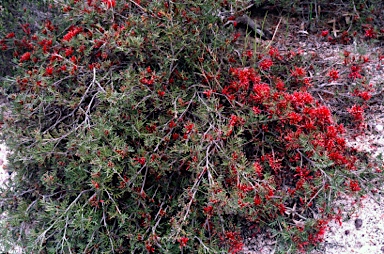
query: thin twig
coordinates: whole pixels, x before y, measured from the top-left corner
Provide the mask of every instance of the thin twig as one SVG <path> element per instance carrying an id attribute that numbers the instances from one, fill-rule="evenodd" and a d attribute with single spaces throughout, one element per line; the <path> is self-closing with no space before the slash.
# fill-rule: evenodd
<path id="1" fill-rule="evenodd" d="M 70 209 L 74 206 L 83 194 L 88 192 L 91 190 L 89 189 L 90 190 L 85 190 L 80 193 L 75 199 L 67 208 L 50 226 L 39 235 L 35 241 L 36 243 L 40 241 L 42 245 L 44 238 L 47 232 L 49 231 L 55 226 L 57 222 L 59 222 L 62 217 L 67 214 Z"/>
<path id="2" fill-rule="evenodd" d="M 273 35 L 271 40 L 269 42 L 265 48 L 267 48 L 265 49 L 269 48 L 274 40 L 274 39 L 279 28 L 280 24 L 282 20 L 282 18 L 280 18 L 278 23 L 276 27 Z"/>

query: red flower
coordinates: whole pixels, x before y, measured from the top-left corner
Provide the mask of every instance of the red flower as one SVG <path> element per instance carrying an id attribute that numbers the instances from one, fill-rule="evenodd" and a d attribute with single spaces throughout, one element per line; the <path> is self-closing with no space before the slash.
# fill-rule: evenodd
<path id="1" fill-rule="evenodd" d="M 240 33 L 238 32 L 236 33 L 235 33 L 233 38 L 232 41 L 233 42 L 238 41 L 236 40 L 240 37 Z"/>
<path id="2" fill-rule="evenodd" d="M 47 68 L 46 66 L 45 74 L 43 75 L 48 76 L 49 76 L 53 74 L 53 67 L 52 66 L 48 66 Z"/>
<path id="3" fill-rule="evenodd" d="M 66 65 L 62 65 L 60 68 L 61 71 L 66 71 L 67 69 Z"/>
<path id="4" fill-rule="evenodd" d="M 149 85 L 153 85 L 155 80 L 153 76 L 149 79 L 144 77 L 140 79 L 140 82 L 143 84 Z"/>
<path id="5" fill-rule="evenodd" d="M 211 89 L 207 90 L 206 90 L 202 93 L 209 99 L 214 91 Z"/>
<path id="6" fill-rule="evenodd" d="M 364 110 L 361 106 L 357 105 L 353 105 L 350 109 L 347 110 L 352 116 L 353 117 L 355 121 L 361 121 L 365 118 L 363 116 Z"/>
<path id="7" fill-rule="evenodd" d="M 172 120 L 171 120 L 168 125 L 170 127 L 168 128 L 173 128 L 177 126 L 175 122 Z"/>
<path id="8" fill-rule="evenodd" d="M 135 158 L 134 157 L 134 161 L 138 162 L 139 164 L 143 166 L 146 162 L 146 158 L 144 157 L 137 158 L 139 157 Z"/>
<path id="9" fill-rule="evenodd" d="M 312 176 L 310 176 L 310 172 L 311 173 L 307 168 L 303 167 L 296 167 L 296 174 L 293 176 L 298 177 L 299 177 L 303 179 L 308 180 L 312 178 Z"/>
<path id="10" fill-rule="evenodd" d="M 326 37 L 329 33 L 329 31 L 327 30 L 325 30 L 321 32 L 321 36 L 324 37 Z"/>
<path id="11" fill-rule="evenodd" d="M 231 254 L 239 253 L 243 248 L 243 244 L 240 234 L 236 232 L 227 232 L 225 236 L 226 236 L 226 238 L 229 243 L 229 248 L 228 252 Z"/>
<path id="12" fill-rule="evenodd" d="M 254 84 L 253 89 L 253 94 L 250 95 L 250 99 L 255 102 L 258 103 L 265 101 L 269 99 L 271 94 L 269 85 L 265 83 L 260 83 L 262 84 Z"/>
<path id="13" fill-rule="evenodd" d="M 328 107 L 324 106 L 319 106 L 321 107 L 316 108 L 314 112 L 314 116 L 320 121 L 320 123 L 324 124 L 325 123 L 330 123 L 332 122 L 331 113 Z"/>
<path id="14" fill-rule="evenodd" d="M 228 19 L 228 20 L 233 21 L 237 18 L 234 16 L 230 16 Z"/>
<path id="15" fill-rule="evenodd" d="M 146 246 L 145 246 L 148 252 L 153 253 L 155 250 L 153 246 L 152 248 L 152 245 L 148 243 L 147 242 Z"/>
<path id="16" fill-rule="evenodd" d="M 291 97 L 287 96 L 287 99 L 290 99 L 295 107 L 301 107 L 305 105 L 306 104 L 310 104 L 313 102 L 313 98 L 312 95 L 307 92 L 294 92 Z"/>
<path id="17" fill-rule="evenodd" d="M 69 32 L 65 35 L 64 34 L 63 41 L 68 41 L 73 40 L 71 39 L 82 31 L 82 28 L 78 27 L 72 27 Z"/>
<path id="18" fill-rule="evenodd" d="M 64 34 L 63 40 L 65 41 L 69 41 L 76 35 L 71 31 L 69 31 L 65 36 Z"/>
<path id="19" fill-rule="evenodd" d="M 108 9 L 112 8 L 116 6 L 116 1 L 114 0 L 103 0 L 101 1 L 107 5 L 107 9 Z"/>
<path id="20" fill-rule="evenodd" d="M 328 138 L 336 138 L 338 133 L 338 129 L 334 126 L 332 125 L 327 127 L 327 132 L 326 134 Z"/>
<path id="21" fill-rule="evenodd" d="M 333 161 L 338 165 L 342 165 L 347 163 L 347 159 L 339 152 L 332 152 L 329 154 L 329 158 Z"/>
<path id="22" fill-rule="evenodd" d="M 5 38 L 10 39 L 15 37 L 15 33 L 13 32 L 9 33 L 8 33 Z"/>
<path id="23" fill-rule="evenodd" d="M 258 107 L 254 106 L 252 107 L 252 111 L 253 111 L 255 115 L 257 115 L 261 113 L 261 111 Z"/>
<path id="24" fill-rule="evenodd" d="M 351 65 L 351 71 L 354 72 L 358 72 L 362 69 L 357 65 L 353 65 L 352 67 Z"/>
<path id="25" fill-rule="evenodd" d="M 361 190 L 361 189 L 358 182 L 354 180 L 350 180 L 349 185 L 349 186 L 351 190 L 356 192 Z"/>
<path id="26" fill-rule="evenodd" d="M 266 194 L 266 199 L 269 200 L 273 197 L 274 193 L 274 190 L 273 189 L 269 189 L 268 192 L 267 196 Z"/>
<path id="27" fill-rule="evenodd" d="M 213 208 L 214 207 L 210 205 L 203 208 L 205 214 L 210 215 L 212 215 Z"/>
<path id="28" fill-rule="evenodd" d="M 295 112 L 292 112 L 288 114 L 289 123 L 293 125 L 296 124 L 300 124 L 298 123 L 302 120 L 302 116 L 299 114 Z"/>
<path id="29" fill-rule="evenodd" d="M 361 92 L 357 95 L 365 101 L 367 101 L 371 98 L 371 94 L 369 92 L 366 91 L 362 92 Z"/>
<path id="30" fill-rule="evenodd" d="M 230 121 L 229 125 L 231 126 L 235 126 L 238 121 L 238 117 L 235 115 L 231 115 L 230 117 Z"/>
<path id="31" fill-rule="evenodd" d="M 271 47 L 269 51 L 269 55 L 274 59 L 282 60 L 282 56 L 280 54 L 278 49 L 273 47 Z"/>
<path id="32" fill-rule="evenodd" d="M 188 134 L 192 132 L 194 128 L 194 124 L 192 123 L 188 123 L 190 124 L 187 124 L 184 126 L 186 130 L 186 134 Z"/>
<path id="33" fill-rule="evenodd" d="M 259 65 L 260 69 L 265 70 L 269 70 L 270 68 L 273 64 L 272 60 L 270 59 L 265 59 L 261 61 Z"/>
<path id="34" fill-rule="evenodd" d="M 372 26 L 371 28 L 370 28 L 366 30 L 365 31 L 365 37 L 370 38 L 376 38 L 377 34 L 374 30 Z"/>
<path id="35" fill-rule="evenodd" d="M 65 52 L 65 56 L 68 57 L 72 55 L 74 51 L 72 47 L 70 47 L 66 49 Z"/>
<path id="36" fill-rule="evenodd" d="M 306 73 L 306 71 L 301 67 L 296 67 L 296 65 L 292 71 L 291 69 L 291 72 L 292 76 L 296 78 L 299 77 L 304 77 Z"/>
<path id="37" fill-rule="evenodd" d="M 45 22 L 45 28 L 46 28 L 50 31 L 52 31 L 56 28 L 51 24 L 53 23 L 49 20 Z"/>
<path id="38" fill-rule="evenodd" d="M 277 206 L 281 215 L 285 215 L 284 214 L 286 210 L 286 208 L 284 204 L 278 204 Z"/>
<path id="39" fill-rule="evenodd" d="M 29 35 L 31 33 L 31 29 L 28 27 L 30 26 L 27 22 L 26 24 L 22 24 L 20 25 L 25 34 Z"/>
<path id="40" fill-rule="evenodd" d="M 70 59 L 71 62 L 75 64 L 76 64 L 77 60 L 78 59 L 74 56 L 73 55 Z"/>
<path id="41" fill-rule="evenodd" d="M 362 58 L 364 63 L 368 63 L 370 60 L 368 56 L 363 56 Z"/>
<path id="42" fill-rule="evenodd" d="M 284 82 L 279 78 L 276 80 L 276 89 L 280 91 L 284 91 L 286 90 Z"/>
<path id="43" fill-rule="evenodd" d="M 172 139 L 175 140 L 177 140 L 179 138 L 179 134 L 177 133 L 173 133 L 172 135 Z"/>
<path id="44" fill-rule="evenodd" d="M 179 243 L 181 248 L 185 247 L 189 239 L 190 238 L 184 237 L 182 237 L 177 240 Z"/>
<path id="45" fill-rule="evenodd" d="M 262 167 L 259 162 L 254 162 L 253 167 L 255 171 L 256 174 L 260 177 L 262 177 Z"/>
<path id="46" fill-rule="evenodd" d="M 312 82 L 311 78 L 307 77 L 303 79 L 303 83 L 308 87 L 312 87 L 312 85 L 311 80 Z"/>
<path id="47" fill-rule="evenodd" d="M 349 77 L 354 79 L 358 78 L 361 79 L 362 77 L 362 76 L 359 72 L 355 71 L 357 72 L 351 72 L 349 75 Z"/>
<path id="48" fill-rule="evenodd" d="M 23 54 L 20 58 L 20 62 L 22 62 L 30 60 L 31 53 L 29 52 L 27 52 Z"/>
<path id="49" fill-rule="evenodd" d="M 247 57 L 250 58 L 253 56 L 253 51 L 251 50 L 247 50 L 246 53 Z"/>
<path id="50" fill-rule="evenodd" d="M 338 79 L 339 79 L 339 74 L 337 70 L 333 69 L 331 69 L 328 74 L 329 77 L 334 81 Z"/>
<path id="51" fill-rule="evenodd" d="M 100 186 L 99 183 L 93 180 L 91 180 L 91 182 L 97 190 L 98 188 L 99 190 Z"/>

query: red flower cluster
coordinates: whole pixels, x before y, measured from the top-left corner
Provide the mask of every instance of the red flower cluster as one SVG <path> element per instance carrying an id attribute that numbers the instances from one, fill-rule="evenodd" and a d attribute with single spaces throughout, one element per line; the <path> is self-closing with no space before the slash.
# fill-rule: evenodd
<path id="1" fill-rule="evenodd" d="M 52 39 L 44 39 L 38 42 L 38 43 L 42 48 L 44 54 L 47 54 L 49 49 L 51 48 L 52 44 Z"/>
<path id="2" fill-rule="evenodd" d="M 146 158 L 144 157 L 139 157 L 132 159 L 137 162 L 141 165 L 143 165 L 141 166 L 145 165 L 146 161 Z"/>
<path id="3" fill-rule="evenodd" d="M 354 120 L 358 122 L 362 122 L 364 119 L 364 110 L 362 106 L 357 105 L 353 105 L 349 110 L 348 108 L 348 111 L 352 116 Z"/>
<path id="4" fill-rule="evenodd" d="M 239 80 L 233 83 L 235 89 L 242 88 L 246 90 L 248 89 L 249 82 L 259 83 L 261 79 L 259 75 L 258 76 L 253 68 L 230 68 L 230 73 L 234 76 L 238 78 Z"/>
<path id="5" fill-rule="evenodd" d="M 253 85 L 253 92 L 250 96 L 250 100 L 251 100 L 256 103 L 259 103 L 267 101 L 271 94 L 271 90 L 269 85 L 265 83 L 258 83 Z"/>
<path id="6" fill-rule="evenodd" d="M 376 38 L 377 36 L 377 34 L 373 27 L 371 27 L 365 30 L 365 37 L 370 39 L 372 38 Z"/>
<path id="7" fill-rule="evenodd" d="M 213 210 L 213 206 L 209 205 L 205 207 L 204 206 L 203 210 L 206 215 L 212 215 Z"/>
<path id="8" fill-rule="evenodd" d="M 5 36 L 6 39 L 10 39 L 15 37 L 15 33 L 13 32 L 9 33 Z"/>
<path id="9" fill-rule="evenodd" d="M 331 69 L 328 74 L 328 75 L 332 81 L 337 81 L 335 80 L 339 79 L 339 72 L 335 69 Z"/>
<path id="10" fill-rule="evenodd" d="M 359 185 L 358 181 L 354 180 L 350 180 L 349 182 L 349 186 L 350 190 L 356 192 L 361 190 L 361 189 Z"/>
<path id="11" fill-rule="evenodd" d="M 68 57 L 70 56 L 74 53 L 74 49 L 71 47 L 67 48 L 65 50 L 65 56 Z"/>
<path id="12" fill-rule="evenodd" d="M 202 93 L 209 99 L 211 96 L 213 92 L 214 94 L 214 90 L 210 89 L 208 90 L 206 90 Z"/>
<path id="13" fill-rule="evenodd" d="M 116 6 L 116 1 L 114 0 L 102 0 L 103 3 L 107 5 L 107 9 L 108 9 L 112 8 Z"/>
<path id="14" fill-rule="evenodd" d="M 306 72 L 302 67 L 296 67 L 296 65 L 292 71 L 291 69 L 291 75 L 296 78 L 303 77 L 305 76 Z"/>
<path id="15" fill-rule="evenodd" d="M 180 248 L 182 248 L 186 246 L 189 239 L 188 237 L 182 237 L 177 240 L 179 242 Z"/>
<path id="16" fill-rule="evenodd" d="M 241 35 L 239 32 L 236 32 L 233 37 L 232 42 L 236 42 Z"/>
<path id="17" fill-rule="evenodd" d="M 50 66 L 46 67 L 46 69 L 44 75 L 47 76 L 51 76 L 53 74 L 53 70 L 54 70 L 52 66 Z"/>
<path id="18" fill-rule="evenodd" d="M 361 68 L 359 66 L 355 65 L 351 66 L 351 74 L 350 72 L 349 77 L 354 79 L 358 78 L 361 79 L 362 77 L 361 73 L 360 75 Z"/>
<path id="19" fill-rule="evenodd" d="M 268 58 L 269 59 L 263 59 L 259 64 L 260 69 L 265 70 L 269 70 L 273 64 L 273 61 L 272 60 Z"/>
<path id="20" fill-rule="evenodd" d="M 229 253 L 234 254 L 232 253 L 237 253 L 243 249 L 243 242 L 240 235 L 236 232 L 229 231 L 225 233 L 225 240 L 229 245 Z"/>
<path id="21" fill-rule="evenodd" d="M 22 62 L 30 60 L 31 54 L 30 52 L 27 52 L 23 54 L 20 58 L 20 62 Z"/>
<path id="22" fill-rule="evenodd" d="M 328 36 L 329 32 L 328 30 L 324 30 L 321 32 L 321 36 L 324 37 Z"/>
<path id="23" fill-rule="evenodd" d="M 364 101 L 368 101 L 371 97 L 372 96 L 370 92 L 368 91 L 360 91 L 359 89 L 355 89 L 352 94 L 355 96 L 357 96 L 364 100 Z"/>
<path id="24" fill-rule="evenodd" d="M 253 165 L 254 170 L 257 175 L 261 178 L 263 175 L 263 169 L 259 162 L 254 162 Z"/>
<path id="25" fill-rule="evenodd" d="M 189 122 L 187 125 L 186 123 L 184 127 L 186 130 L 186 134 L 189 134 L 194 131 L 195 126 L 194 123 Z"/>
<path id="26" fill-rule="evenodd" d="M 229 125 L 232 127 L 236 126 L 237 124 L 242 125 L 244 124 L 244 120 L 242 118 L 235 115 L 231 115 L 230 117 L 230 121 Z"/>
<path id="27" fill-rule="evenodd" d="M 66 35 L 63 36 L 63 41 L 68 41 L 68 42 L 72 40 L 73 36 L 74 37 L 81 32 L 82 32 L 83 29 L 79 27 L 71 27 L 69 31 Z"/>
<path id="28" fill-rule="evenodd" d="M 272 59 L 282 60 L 283 58 L 280 53 L 278 49 L 273 47 L 270 47 L 269 51 L 269 55 L 273 58 Z"/>

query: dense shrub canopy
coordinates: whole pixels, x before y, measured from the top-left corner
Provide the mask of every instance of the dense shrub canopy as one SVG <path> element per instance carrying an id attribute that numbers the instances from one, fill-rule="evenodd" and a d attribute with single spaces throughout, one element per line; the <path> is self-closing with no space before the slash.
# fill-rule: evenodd
<path id="1" fill-rule="evenodd" d="M 356 158 L 348 152 L 342 135 L 344 127 L 333 120 L 329 109 L 314 99 L 306 89 L 312 85 L 305 69 L 300 66 L 302 56 L 298 50 L 295 54 L 283 55 L 273 46 L 264 51 L 256 47 L 234 48 L 240 34 L 234 34 L 233 27 L 224 27 L 220 17 L 229 12 L 231 6 L 240 9 L 244 8 L 229 1 L 152 1 L 77 0 L 61 7 L 68 26 L 58 25 L 46 20 L 38 33 L 26 33 L 22 38 L 7 37 L 2 43 L 11 49 L 22 73 L 3 85 L 11 100 L 10 114 L 4 117 L 4 135 L 11 150 L 8 169 L 16 174 L 3 194 L 11 220 L 6 225 L 8 232 L 27 252 L 58 253 L 113 253 L 236 252 L 242 248 L 242 230 L 248 225 L 260 230 L 267 226 L 277 230 L 285 230 L 284 237 L 294 241 L 301 248 L 320 242 L 327 222 L 337 213 L 326 204 L 333 196 L 331 185 L 342 182 L 347 190 L 359 191 L 358 183 L 345 177 L 345 173 L 356 168 Z M 291 70 L 283 67 L 287 60 L 294 64 Z"/>

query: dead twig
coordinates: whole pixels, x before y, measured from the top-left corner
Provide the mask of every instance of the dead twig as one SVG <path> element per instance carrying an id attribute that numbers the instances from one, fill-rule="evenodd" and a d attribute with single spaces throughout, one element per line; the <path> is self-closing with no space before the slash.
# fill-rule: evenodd
<path id="1" fill-rule="evenodd" d="M 280 24 L 282 20 L 282 18 L 280 18 L 278 23 L 273 34 L 272 38 L 268 44 L 267 44 L 266 48 L 269 48 L 274 40 L 274 39 L 279 28 Z"/>

